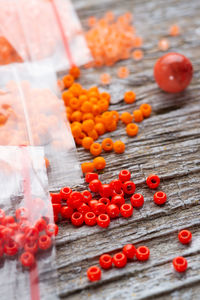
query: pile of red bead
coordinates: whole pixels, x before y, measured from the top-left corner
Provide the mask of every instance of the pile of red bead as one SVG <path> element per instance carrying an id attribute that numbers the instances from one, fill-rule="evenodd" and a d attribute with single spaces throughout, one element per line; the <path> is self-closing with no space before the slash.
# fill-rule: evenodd
<path id="1" fill-rule="evenodd" d="M 148 247 L 144 246 L 141 246 L 136 249 L 134 245 L 132 244 L 128 244 L 123 247 L 123 248 L 121 252 L 116 253 L 113 257 L 109 254 L 104 254 L 100 256 L 99 261 L 101 268 L 106 270 L 111 269 L 113 264 L 117 268 L 122 268 L 126 266 L 128 260 L 133 260 L 136 256 L 136 259 L 140 261 L 144 261 L 148 260 L 150 255 L 150 251 Z M 89 280 L 92 281 L 97 281 L 101 279 L 101 269 L 97 266 L 91 266 L 87 271 L 87 275 Z"/>
<path id="2" fill-rule="evenodd" d="M 30 222 L 28 209 L 24 207 L 20 207 L 15 211 L 15 216 L 7 215 L 5 214 L 4 210 L 0 209 L 0 257 L 12 257 L 20 254 L 20 260 L 22 265 L 29 268 L 35 264 L 35 254 L 40 250 L 44 251 L 50 248 L 52 244 L 52 240 L 53 236 L 57 235 L 58 231 L 58 226 L 54 224 L 49 223 L 49 218 L 45 217 L 42 217 L 32 224 Z"/>

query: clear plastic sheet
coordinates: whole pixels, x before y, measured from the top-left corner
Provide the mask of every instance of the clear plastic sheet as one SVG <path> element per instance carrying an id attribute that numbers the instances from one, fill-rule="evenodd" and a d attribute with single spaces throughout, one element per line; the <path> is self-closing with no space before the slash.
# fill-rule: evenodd
<path id="1" fill-rule="evenodd" d="M 52 207 L 48 191 L 48 183 L 44 159 L 44 152 L 42 147 L 18 147 L 0 146 L 0 187 L 1 191 L 0 200 L 0 233 L 1 237 L 0 244 L 0 248 L 4 250 L 4 254 L 0 258 L 0 281 L 1 299 L 29 299 L 33 300 L 40 299 L 57 299 L 56 280 L 57 276 L 55 264 L 55 257 L 54 236 L 49 235 L 47 231 L 49 224 L 54 224 Z M 21 262 L 21 255 L 25 252 L 34 253 L 26 249 L 31 246 L 32 250 L 38 244 L 38 248 L 33 255 L 35 262 L 31 267 L 24 266 Z M 40 242 L 42 236 L 48 236 L 48 247 L 42 249 Z M 6 213 L 3 217 L 2 209 Z M 11 216 L 15 219 L 10 221 Z"/>
<path id="2" fill-rule="evenodd" d="M 79 184 L 81 173 L 75 146 L 70 127 L 67 121 L 63 103 L 51 90 L 55 89 L 56 78 L 50 67 L 45 64 L 25 63 L 27 64 L 19 64 L 16 69 L 15 65 L 10 65 L 0 68 L 0 76 L 1 80 L 0 84 L 0 144 L 13 146 L 20 145 L 44 146 L 45 156 L 48 160 L 50 164 L 47 170 L 48 174 L 50 190 L 55 190 L 60 188 L 67 184 Z"/>
<path id="3" fill-rule="evenodd" d="M 45 59 L 50 59 L 53 66 L 56 71 L 60 71 L 70 67 L 74 64 L 78 66 L 88 63 L 91 59 L 90 52 L 88 48 L 83 34 L 81 25 L 72 4 L 69 0 L 17 0 L 0 0 L 0 22 L 4 34 L 12 43 L 24 61 L 33 61 Z"/>

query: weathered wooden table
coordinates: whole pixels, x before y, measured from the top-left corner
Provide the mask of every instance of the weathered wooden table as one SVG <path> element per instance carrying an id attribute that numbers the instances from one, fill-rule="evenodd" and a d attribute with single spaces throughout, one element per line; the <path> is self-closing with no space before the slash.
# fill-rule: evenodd
<path id="1" fill-rule="evenodd" d="M 122 155 L 117 155 L 113 153 L 105 155 L 107 166 L 102 177 L 105 182 L 115 177 L 122 168 L 128 168 L 133 173 L 133 178 L 137 185 L 137 191 L 142 192 L 145 198 L 144 207 L 140 210 L 135 210 L 132 218 L 126 220 L 121 218 L 111 222 L 109 229 L 104 230 L 98 227 L 90 228 L 85 226 L 81 228 L 75 228 L 69 224 L 62 224 L 57 241 L 57 270 L 59 278 L 59 296 L 65 299 L 97 300 L 104 299 L 156 299 L 191 300 L 200 298 L 200 208 L 199 204 L 200 190 L 200 41 L 200 0 L 174 0 L 149 0 L 103 0 L 99 1 L 89 0 L 73 0 L 80 18 L 84 22 L 91 15 L 100 16 L 108 10 L 113 10 L 117 15 L 130 10 L 134 15 L 134 23 L 138 33 L 144 38 L 144 60 L 137 63 L 131 60 L 123 61 L 110 68 L 83 70 L 80 82 L 87 87 L 99 83 L 99 74 L 106 71 L 112 75 L 113 81 L 108 89 L 111 93 L 115 103 L 111 108 L 121 112 L 128 109 L 130 112 L 144 102 L 151 103 L 153 110 L 152 116 L 140 124 L 137 138 L 128 138 L 122 125 L 108 137 L 120 137 L 126 144 L 126 152 Z M 162 37 L 167 36 L 169 26 L 176 23 L 180 26 L 182 34 L 175 38 L 169 38 L 171 45 L 170 51 L 176 51 L 186 55 L 191 59 L 194 67 L 194 77 L 190 86 L 185 92 L 175 95 L 165 93 L 159 90 L 153 79 L 153 67 L 156 59 L 164 53 L 158 51 L 157 46 L 158 40 Z M 107 252 L 113 253 L 121 248 L 127 241 L 137 246 L 144 244 L 151 249 L 151 259 L 144 263 L 134 261 L 128 264 L 124 269 L 118 270 L 114 268 L 103 273 L 102 280 L 96 283 L 87 282 L 86 271 L 89 266 L 97 264 L 100 254 Z M 145 187 L 145 178 L 152 172 L 158 174 L 161 178 L 161 189 L 167 193 L 168 201 L 164 207 L 155 206 L 152 200 L 153 191 Z M 179 255 L 185 256 L 188 261 L 188 271 L 184 274 L 175 273 L 172 266 L 172 259 Z M 181 245 L 178 241 L 177 234 L 179 230 L 185 228 L 192 230 L 193 240 L 190 246 Z M 137 102 L 132 105 L 125 105 L 122 99 L 124 91 L 132 88 L 137 93 Z M 131 74 L 127 79 L 122 80 L 117 78 L 116 73 L 117 67 L 125 65 L 130 68 Z M 90 154 L 80 148 L 78 152 L 81 162 L 92 158 Z"/>

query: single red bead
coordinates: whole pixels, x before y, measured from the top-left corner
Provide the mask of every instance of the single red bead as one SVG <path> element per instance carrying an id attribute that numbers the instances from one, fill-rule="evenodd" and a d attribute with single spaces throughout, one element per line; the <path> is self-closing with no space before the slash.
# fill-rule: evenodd
<path id="1" fill-rule="evenodd" d="M 60 192 L 60 197 L 62 200 L 66 200 L 67 201 L 68 200 L 71 193 L 72 193 L 72 189 L 68 187 L 65 187 L 61 189 Z"/>
<path id="2" fill-rule="evenodd" d="M 83 202 L 83 197 L 81 193 L 79 192 L 74 191 L 74 192 L 71 193 L 68 200 L 67 201 L 68 206 L 72 207 L 73 209 L 77 209 Z"/>
<path id="3" fill-rule="evenodd" d="M 27 220 L 21 220 L 19 223 L 19 230 L 24 233 L 25 233 L 28 228 L 32 226 L 31 225 L 29 221 Z"/>
<path id="4" fill-rule="evenodd" d="M 38 239 L 39 233 L 38 229 L 35 227 L 29 227 L 26 231 L 25 236 L 27 241 L 36 241 Z"/>
<path id="5" fill-rule="evenodd" d="M 35 224 L 35 229 L 36 227 L 39 232 L 40 232 L 44 230 L 45 230 L 45 229 L 47 225 L 47 224 L 46 220 L 42 217 L 38 219 Z"/>
<path id="6" fill-rule="evenodd" d="M 187 260 L 183 257 L 177 257 L 173 259 L 173 263 L 174 269 L 178 272 L 182 272 L 186 271 L 188 265 Z"/>
<path id="7" fill-rule="evenodd" d="M 139 208 L 143 206 L 144 202 L 144 198 L 142 194 L 137 193 L 137 194 L 132 195 L 131 200 L 130 198 L 132 206 L 136 208 Z"/>
<path id="8" fill-rule="evenodd" d="M 134 182 L 130 181 L 127 181 L 123 183 L 123 189 L 125 193 L 129 195 L 134 193 L 136 188 Z"/>
<path id="9" fill-rule="evenodd" d="M 129 170 L 121 170 L 119 174 L 119 180 L 122 182 L 129 181 L 131 177 L 131 174 Z"/>
<path id="10" fill-rule="evenodd" d="M 5 213 L 3 209 L 0 209 L 0 225 L 5 217 Z"/>
<path id="11" fill-rule="evenodd" d="M 6 241 L 10 240 L 10 239 L 14 234 L 15 233 L 14 230 L 8 227 L 4 226 L 3 230 L 2 228 L 1 231 L 1 236 L 4 241 Z"/>
<path id="12" fill-rule="evenodd" d="M 19 207 L 21 208 L 16 209 L 15 214 L 17 220 L 20 221 L 18 220 L 28 219 L 29 217 L 29 213 L 28 209 L 24 207 Z"/>
<path id="13" fill-rule="evenodd" d="M 60 213 L 61 211 L 61 204 L 57 203 L 53 203 L 52 206 L 54 215 L 56 215 Z"/>
<path id="14" fill-rule="evenodd" d="M 99 203 L 103 203 L 106 207 L 110 204 L 110 202 L 109 198 L 103 197 L 99 199 Z"/>
<path id="15" fill-rule="evenodd" d="M 133 208 L 131 204 L 125 204 L 127 203 L 123 204 L 120 208 L 120 212 L 123 217 L 128 218 L 132 216 L 133 212 Z"/>
<path id="16" fill-rule="evenodd" d="M 94 205 L 92 209 L 94 213 L 98 216 L 98 215 L 103 214 L 106 212 L 106 205 L 100 202 L 99 202 L 95 204 Z"/>
<path id="17" fill-rule="evenodd" d="M 15 222 L 14 223 L 10 223 L 6 226 L 11 229 L 15 232 L 19 230 L 19 224 Z"/>
<path id="18" fill-rule="evenodd" d="M 49 224 L 48 224 L 45 230 L 47 235 L 51 237 L 52 236 L 56 236 L 58 233 L 59 229 L 57 225 L 52 223 L 51 223 Z"/>
<path id="19" fill-rule="evenodd" d="M 52 240 L 51 239 L 48 235 L 42 235 L 39 237 L 38 244 L 39 248 L 42 250 L 46 250 L 50 248 L 52 244 Z"/>
<path id="20" fill-rule="evenodd" d="M 84 217 L 83 214 L 82 214 L 79 212 L 74 212 L 71 217 L 71 221 L 74 226 L 80 226 L 82 225 L 84 221 Z"/>
<path id="21" fill-rule="evenodd" d="M 191 242 L 192 238 L 192 233 L 188 230 L 181 230 L 178 235 L 178 237 L 179 241 L 183 244 L 187 244 Z"/>
<path id="22" fill-rule="evenodd" d="M 88 268 L 87 272 L 87 276 L 89 280 L 93 282 L 93 281 L 97 281 L 101 279 L 101 271 L 99 267 L 97 266 L 90 266 L 92 267 Z"/>
<path id="23" fill-rule="evenodd" d="M 84 220 L 86 225 L 91 226 L 97 225 L 96 224 L 96 216 L 94 212 L 87 212 L 84 216 Z"/>
<path id="24" fill-rule="evenodd" d="M 113 204 L 109 204 L 111 205 L 108 205 L 106 211 L 110 218 L 114 218 L 118 217 L 118 216 L 120 212 L 120 211 L 117 205 Z"/>
<path id="25" fill-rule="evenodd" d="M 111 190 L 116 192 L 119 193 L 121 192 L 122 186 L 122 182 L 120 180 L 116 179 L 110 182 L 110 184 Z"/>
<path id="26" fill-rule="evenodd" d="M 133 259 L 136 253 L 136 249 L 134 245 L 132 244 L 128 244 L 123 247 L 123 252 L 126 256 L 128 259 Z"/>
<path id="27" fill-rule="evenodd" d="M 33 266 L 35 263 L 35 259 L 33 254 L 27 251 L 23 253 L 22 253 L 20 257 L 21 264 L 25 267 L 29 267 L 29 268 Z"/>
<path id="28" fill-rule="evenodd" d="M 184 56 L 184 55 L 177 53 L 169 53 L 159 58 L 154 67 L 154 76 L 157 83 L 161 89 L 167 92 L 171 93 L 175 93 L 183 91 L 189 84 L 192 78 L 193 72 L 193 67 L 189 59 Z"/>
<path id="29" fill-rule="evenodd" d="M 149 175 L 146 180 L 146 182 L 149 188 L 151 189 L 155 189 L 159 186 L 160 182 L 160 178 L 156 175 L 152 174 L 153 175 Z"/>
<path id="30" fill-rule="evenodd" d="M 94 199 L 89 201 L 89 205 L 91 208 L 92 210 L 93 208 L 97 203 L 98 205 L 98 200 Z"/>
<path id="31" fill-rule="evenodd" d="M 61 203 L 61 197 L 60 193 L 50 193 L 51 198 L 51 202 L 54 203 Z"/>
<path id="32" fill-rule="evenodd" d="M 1 222 L 1 224 L 6 226 L 7 225 L 11 223 L 15 223 L 15 220 L 13 216 L 5 216 Z"/>
<path id="33" fill-rule="evenodd" d="M 91 209 L 87 204 L 83 203 L 78 207 L 78 211 L 84 215 L 86 215 L 84 214 L 91 211 Z"/>
<path id="34" fill-rule="evenodd" d="M 98 216 L 97 219 L 97 223 L 100 227 L 105 228 L 109 226 L 110 222 L 110 217 L 106 214 L 102 214 Z"/>
<path id="35" fill-rule="evenodd" d="M 104 254 L 100 256 L 99 261 L 100 266 L 104 269 L 110 269 L 112 266 L 112 257 L 108 254 Z"/>
<path id="36" fill-rule="evenodd" d="M 83 200 L 86 204 L 87 203 L 91 200 L 92 200 L 92 194 L 87 190 L 86 190 L 82 192 Z"/>
<path id="37" fill-rule="evenodd" d="M 24 250 L 34 254 L 38 251 L 38 242 L 36 241 L 27 241 L 24 245 Z"/>
<path id="38" fill-rule="evenodd" d="M 161 205 L 165 203 L 167 199 L 167 197 L 165 193 L 161 191 L 157 192 L 154 194 L 154 201 L 157 205 Z"/>
<path id="39" fill-rule="evenodd" d="M 89 184 L 89 189 L 93 192 L 99 192 L 100 188 L 102 184 L 100 180 L 99 179 L 96 179 L 92 180 Z"/>
<path id="40" fill-rule="evenodd" d="M 14 256 L 18 251 L 18 246 L 16 242 L 13 240 L 11 239 L 4 244 L 4 253 L 10 256 Z"/>
<path id="41" fill-rule="evenodd" d="M 61 209 L 61 214 L 62 218 L 66 219 L 70 219 L 74 211 L 72 207 L 67 206 L 63 206 Z"/>
<path id="42" fill-rule="evenodd" d="M 110 185 L 108 184 L 102 184 L 100 188 L 99 192 L 102 198 L 103 197 L 107 197 L 107 198 L 111 196 L 112 195 L 112 191 Z"/>
<path id="43" fill-rule="evenodd" d="M 125 200 L 123 196 L 118 195 L 114 195 L 116 196 L 113 196 L 111 200 L 111 204 L 115 204 L 116 205 L 120 208 L 124 203 L 125 205 Z"/>
<path id="44" fill-rule="evenodd" d="M 121 191 L 117 192 L 114 190 L 112 192 L 112 196 L 119 196 L 124 197 L 124 192 L 122 188 Z"/>
<path id="45" fill-rule="evenodd" d="M 144 246 L 141 246 L 137 248 L 136 251 L 136 258 L 140 261 L 144 261 L 148 260 L 150 255 L 150 251 L 148 247 Z"/>
<path id="46" fill-rule="evenodd" d="M 93 180 L 98 179 L 98 174 L 96 173 L 88 172 L 90 173 L 86 173 L 85 180 L 88 184 L 89 183 Z"/>
<path id="47" fill-rule="evenodd" d="M 113 262 L 115 266 L 115 267 L 120 268 L 126 267 L 125 266 L 127 263 L 127 258 L 125 254 L 122 252 L 118 252 L 120 253 L 116 253 L 113 257 Z"/>

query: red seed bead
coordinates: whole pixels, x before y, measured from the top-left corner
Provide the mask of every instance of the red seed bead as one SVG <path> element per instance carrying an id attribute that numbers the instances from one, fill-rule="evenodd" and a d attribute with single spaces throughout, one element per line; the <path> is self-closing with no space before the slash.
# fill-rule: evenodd
<path id="1" fill-rule="evenodd" d="M 122 182 L 120 180 L 116 179 L 110 182 L 110 186 L 113 192 L 114 191 L 120 193 L 122 188 Z"/>
<path id="2" fill-rule="evenodd" d="M 111 200 L 111 204 L 115 204 L 116 205 L 120 208 L 124 203 L 125 205 L 125 201 L 124 197 L 123 197 L 119 195 L 114 195 L 116 196 L 113 196 Z"/>
<path id="3" fill-rule="evenodd" d="M 123 217 L 128 218 L 132 216 L 133 212 L 133 208 L 131 204 L 125 204 L 127 203 L 123 204 L 120 208 L 120 212 Z"/>
<path id="4" fill-rule="evenodd" d="M 58 233 L 59 229 L 57 225 L 52 223 L 51 223 L 47 225 L 46 230 L 45 230 L 47 235 L 51 237 L 52 236 L 56 236 Z"/>
<path id="5" fill-rule="evenodd" d="M 34 254 L 38 251 L 38 242 L 36 241 L 29 241 L 25 243 L 24 246 L 24 250 Z"/>
<path id="6" fill-rule="evenodd" d="M 71 221 L 74 226 L 80 226 L 82 225 L 84 221 L 84 217 L 82 213 L 78 212 L 74 212 L 71 217 Z"/>
<path id="7" fill-rule="evenodd" d="M 110 204 L 110 200 L 108 198 L 104 197 L 103 197 L 99 199 L 99 203 L 103 203 L 106 207 Z"/>
<path id="8" fill-rule="evenodd" d="M 60 193 L 50 193 L 51 198 L 51 202 L 54 203 L 60 203 L 61 201 L 61 197 Z"/>
<path id="9" fill-rule="evenodd" d="M 142 207 L 144 203 L 144 198 L 142 194 L 137 193 L 137 194 L 132 195 L 131 199 L 131 203 L 133 207 L 138 208 Z"/>
<path id="10" fill-rule="evenodd" d="M 110 185 L 108 184 L 102 184 L 100 188 L 99 192 L 102 198 L 103 197 L 110 197 L 112 195 L 112 191 Z"/>
<path id="11" fill-rule="evenodd" d="M 144 246 L 141 246 L 137 248 L 136 253 L 136 258 L 140 261 L 144 261 L 148 260 L 150 255 L 150 251 L 148 247 Z"/>
<path id="12" fill-rule="evenodd" d="M 11 229 L 15 232 L 19 230 L 19 224 L 15 222 L 14 223 L 10 223 L 6 226 Z"/>
<path id="13" fill-rule="evenodd" d="M 186 259 L 185 258 L 180 256 L 181 257 L 177 257 L 173 259 L 173 263 L 174 269 L 178 272 L 182 272 L 186 271 L 188 264 Z"/>
<path id="14" fill-rule="evenodd" d="M 57 203 L 53 203 L 52 206 L 54 215 L 55 214 L 56 215 L 60 213 L 61 211 L 61 204 Z"/>
<path id="15" fill-rule="evenodd" d="M 39 237 L 38 244 L 39 248 L 42 250 L 46 250 L 50 248 L 52 244 L 52 240 L 51 239 L 48 235 L 42 235 Z"/>
<path id="16" fill-rule="evenodd" d="M 19 207 L 21 208 L 16 209 L 15 214 L 17 220 L 28 219 L 29 215 L 29 213 L 28 209 L 24 207 Z"/>
<path id="17" fill-rule="evenodd" d="M 87 272 L 87 276 L 89 280 L 93 282 L 93 281 L 97 281 L 101 279 L 101 271 L 99 267 L 97 266 L 90 266 L 92 267 L 88 268 Z"/>
<path id="18" fill-rule="evenodd" d="M 119 196 L 124 197 L 124 192 L 122 188 L 120 192 L 116 192 L 114 189 L 112 192 L 112 196 Z"/>
<path id="19" fill-rule="evenodd" d="M 92 192 L 99 192 L 101 185 L 102 185 L 100 180 L 96 179 L 92 180 L 89 184 L 89 187 Z"/>
<path id="20" fill-rule="evenodd" d="M 154 200 L 155 204 L 160 205 L 164 204 L 166 202 L 167 198 L 167 197 L 165 193 L 161 191 L 157 192 L 154 194 Z"/>
<path id="21" fill-rule="evenodd" d="M 68 200 L 70 195 L 72 192 L 71 188 L 67 187 L 65 187 L 61 189 L 60 192 L 60 198 L 63 200 Z"/>
<path id="22" fill-rule="evenodd" d="M 134 245 L 130 244 L 128 244 L 123 247 L 123 252 L 126 256 L 128 259 L 133 259 L 136 253 L 136 249 Z"/>
<path id="23" fill-rule="evenodd" d="M 106 212 L 106 205 L 100 202 L 99 202 L 95 204 L 94 205 L 92 209 L 94 213 L 98 216 L 98 215 L 103 214 Z"/>
<path id="24" fill-rule="evenodd" d="M 93 209 L 93 208 L 98 202 L 98 200 L 94 199 L 92 200 L 90 200 L 89 203 L 90 208 Z"/>
<path id="25" fill-rule="evenodd" d="M 93 180 L 98 179 L 98 174 L 96 173 L 88 172 L 90 173 L 86 173 L 85 180 L 88 184 L 89 183 Z"/>
<path id="26" fill-rule="evenodd" d="M 83 197 L 81 193 L 79 192 L 74 191 L 74 192 L 71 193 L 68 200 L 67 201 L 68 206 L 72 207 L 74 209 L 78 208 L 83 202 Z"/>
<path id="27" fill-rule="evenodd" d="M 44 230 L 45 230 L 45 229 L 47 225 L 47 223 L 45 219 L 44 218 L 40 218 L 40 219 L 36 221 L 35 225 L 35 229 L 36 227 L 39 232 L 40 232 Z"/>
<path id="28" fill-rule="evenodd" d="M 110 269 L 112 266 L 112 257 L 108 254 L 104 254 L 100 256 L 99 261 L 100 266 L 104 269 Z"/>
<path id="29" fill-rule="evenodd" d="M 21 220 L 19 223 L 19 230 L 24 233 L 25 233 L 28 228 L 32 226 L 31 225 L 29 221 L 25 220 Z"/>
<path id="30" fill-rule="evenodd" d="M 91 200 L 92 200 L 92 194 L 87 190 L 86 190 L 82 192 L 83 200 L 86 204 L 87 203 Z"/>
<path id="31" fill-rule="evenodd" d="M 167 92 L 171 93 L 175 93 L 183 91 L 189 84 L 192 78 L 193 72 L 193 67 L 189 59 L 184 56 L 184 55 L 177 53 L 169 53 L 159 58 L 154 67 L 154 76 L 157 83 L 161 89 Z"/>
<path id="32" fill-rule="evenodd" d="M 63 206 L 61 209 L 61 214 L 62 218 L 66 219 L 70 219 L 74 211 L 72 207 L 67 206 Z"/>
<path id="33" fill-rule="evenodd" d="M 110 222 L 110 217 L 106 214 L 102 214 L 98 216 L 97 219 L 97 223 L 100 227 L 105 228 L 109 226 Z"/>
<path id="34" fill-rule="evenodd" d="M 87 212 L 84 217 L 85 224 L 89 226 L 93 226 L 96 225 L 96 216 L 94 212 Z"/>
<path id="35" fill-rule="evenodd" d="M 18 251 L 18 247 L 17 243 L 13 240 L 10 239 L 10 240 L 5 243 L 4 248 L 4 253 L 10 256 L 12 256 L 16 255 Z"/>
<path id="36" fill-rule="evenodd" d="M 14 217 L 12 216 L 5 216 L 1 222 L 1 224 L 6 226 L 7 225 L 11 223 L 14 223 L 15 221 Z"/>
<path id="37" fill-rule="evenodd" d="M 129 195 L 134 193 L 136 188 L 134 182 L 130 181 L 127 181 L 123 183 L 123 191 L 127 194 Z"/>
<path id="38" fill-rule="evenodd" d="M 39 230 L 38 232 L 37 228 L 33 227 L 29 227 L 26 231 L 25 236 L 27 241 L 35 241 L 37 240 L 39 235 Z"/>
<path id="39" fill-rule="evenodd" d="M 113 204 L 112 204 L 108 205 L 108 206 L 106 210 L 107 213 L 111 219 L 114 218 L 118 217 L 118 216 L 120 212 L 120 211 L 117 205 Z"/>
<path id="40" fill-rule="evenodd" d="M 10 239 L 14 234 L 14 230 L 5 226 L 3 227 L 5 228 L 1 229 L 1 235 L 3 240 L 6 241 L 10 240 Z"/>
<path id="41" fill-rule="evenodd" d="M 183 244 L 187 244 L 191 242 L 192 238 L 192 233 L 188 230 L 181 230 L 178 235 L 178 237 L 179 241 Z"/>
<path id="42" fill-rule="evenodd" d="M 31 253 L 27 251 L 23 253 L 22 253 L 20 257 L 21 264 L 25 267 L 29 267 L 29 268 L 33 266 L 35 263 L 35 259 L 32 253 Z"/>
<path id="43" fill-rule="evenodd" d="M 5 217 L 5 213 L 3 209 L 0 209 L 0 225 Z"/>
<path id="44" fill-rule="evenodd" d="M 118 252 L 120 253 L 116 253 L 113 257 L 113 262 L 115 266 L 115 267 L 120 268 L 126 267 L 125 266 L 127 263 L 127 258 L 125 254 L 122 252 Z"/>
<path id="45" fill-rule="evenodd" d="M 119 180 L 122 182 L 129 181 L 131 177 L 131 174 L 129 170 L 121 170 L 119 174 Z"/>
<path id="46" fill-rule="evenodd" d="M 84 215 L 88 212 L 92 211 L 91 210 L 91 208 L 86 204 L 85 203 L 81 204 L 78 208 L 78 212 L 79 212 Z"/>
<path id="47" fill-rule="evenodd" d="M 159 186 L 160 182 L 160 178 L 156 175 L 152 174 L 154 175 L 149 175 L 146 180 L 146 182 L 149 188 L 154 189 L 155 189 Z"/>

